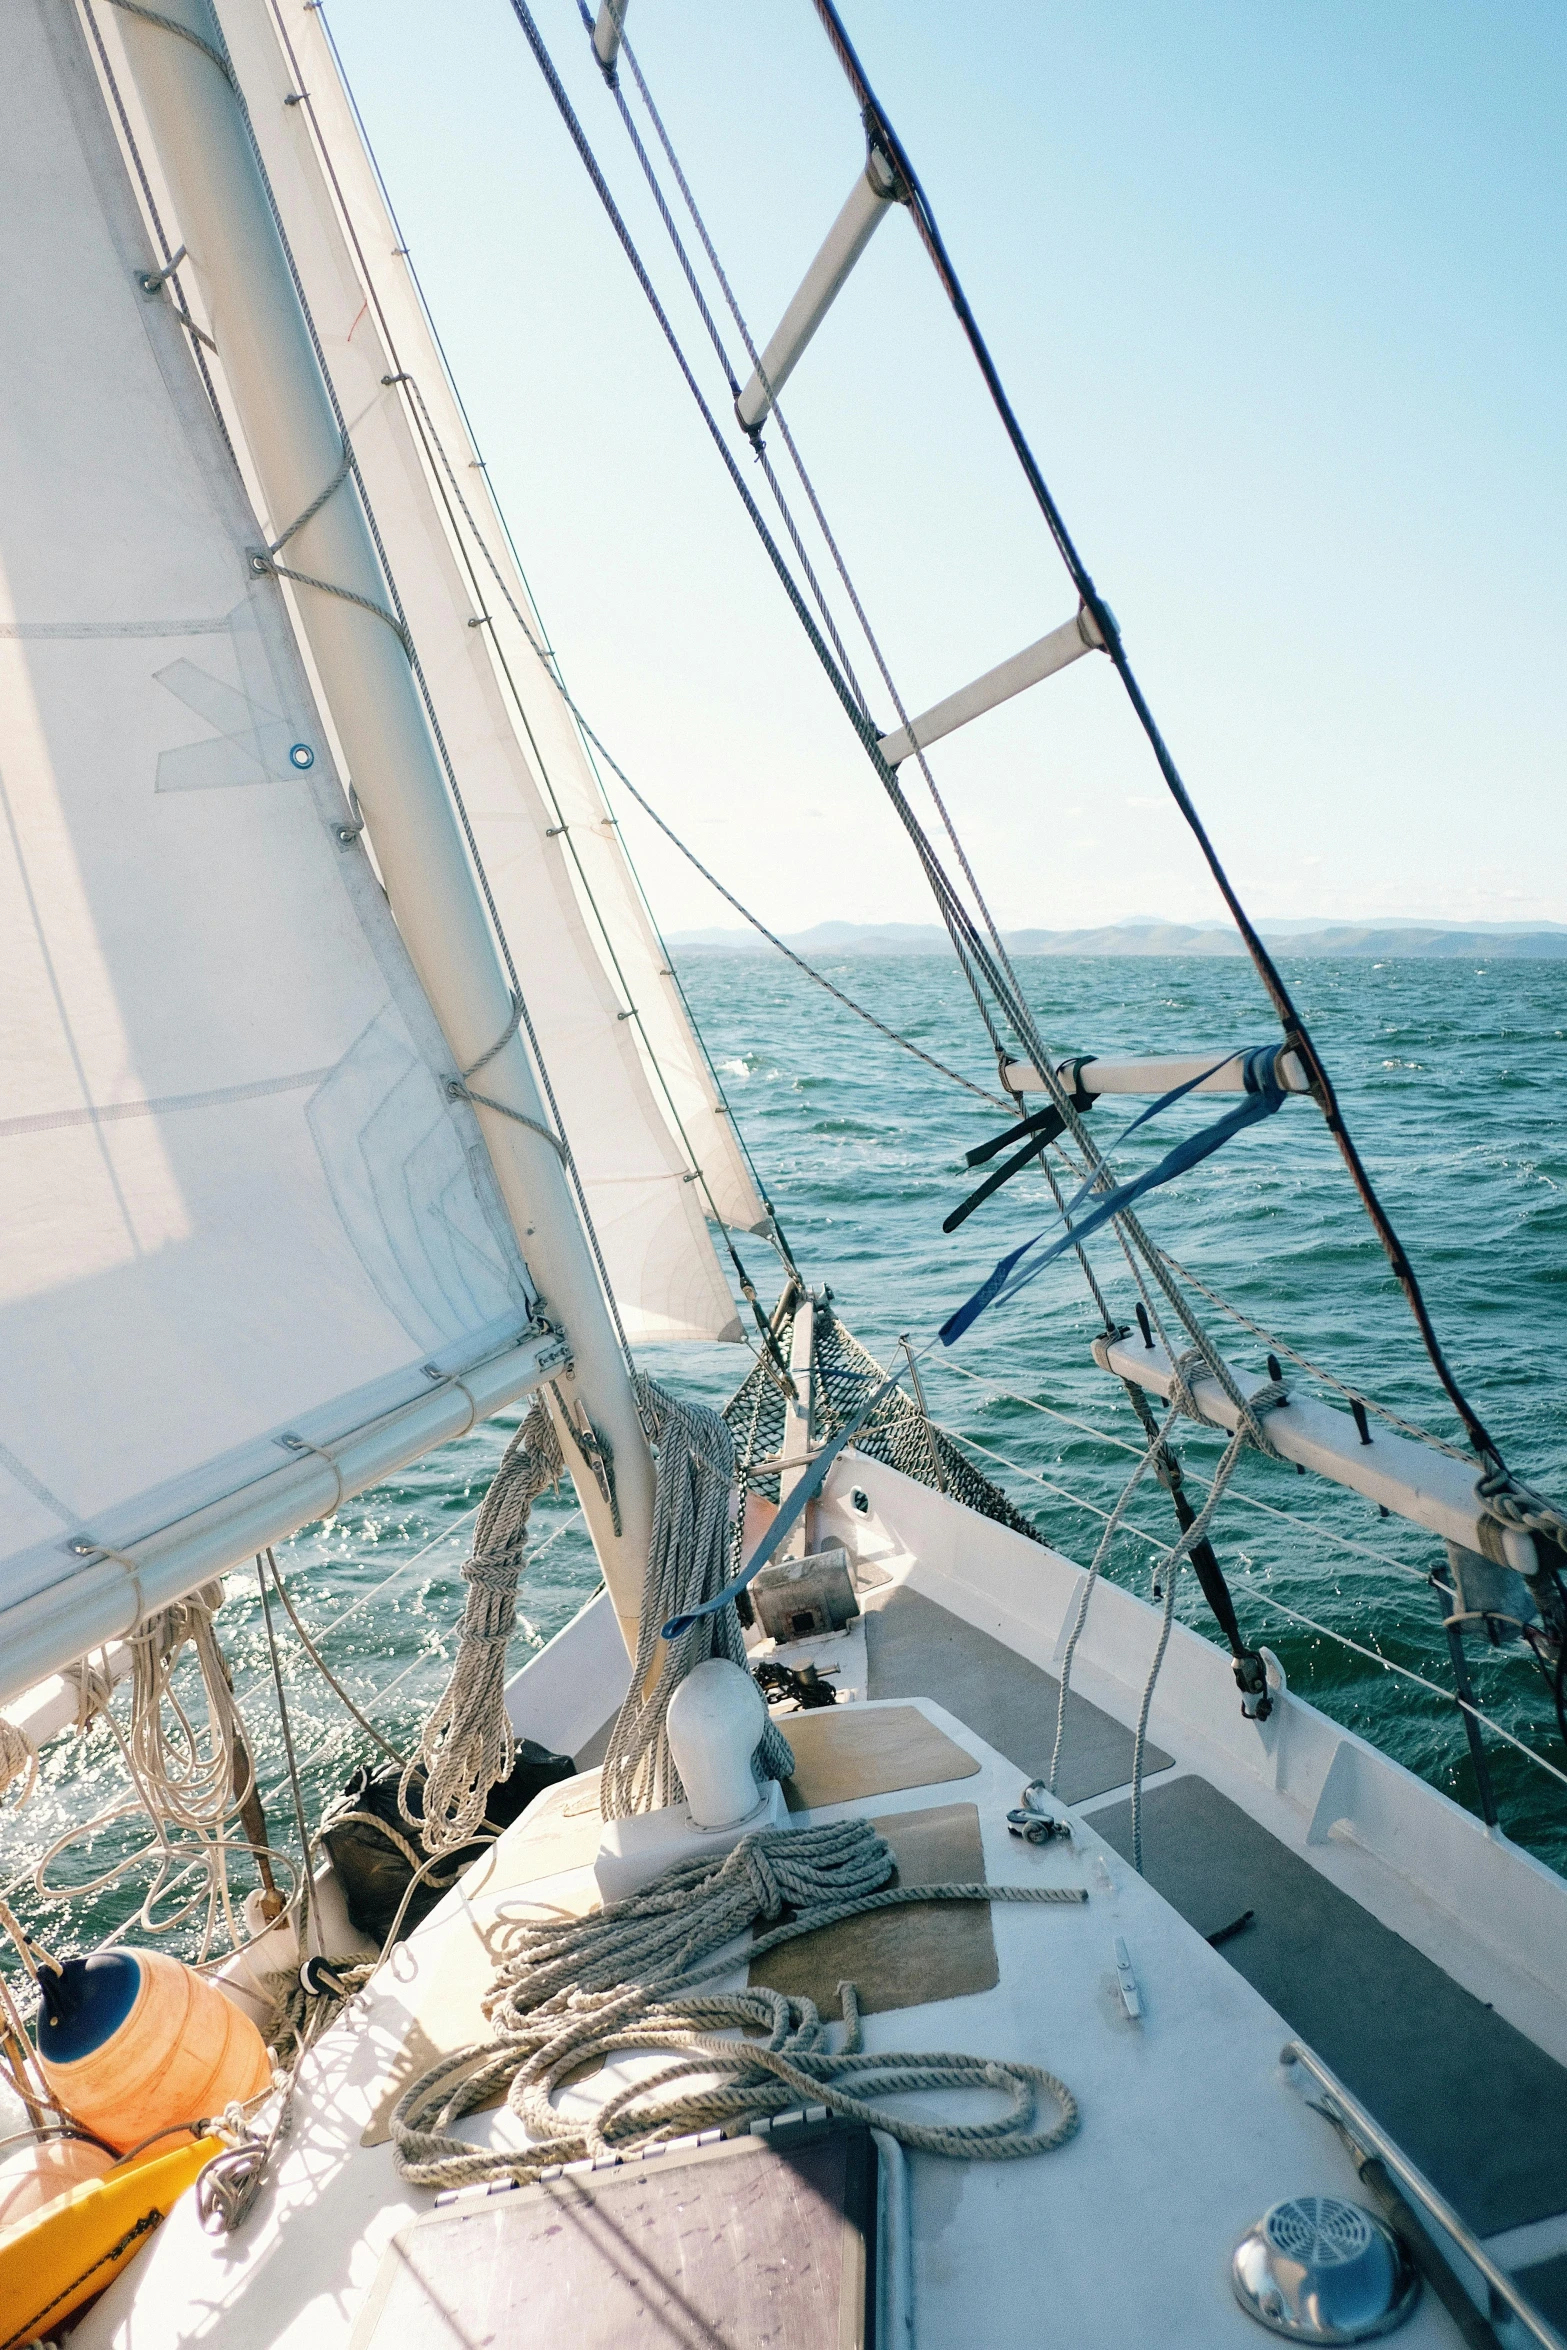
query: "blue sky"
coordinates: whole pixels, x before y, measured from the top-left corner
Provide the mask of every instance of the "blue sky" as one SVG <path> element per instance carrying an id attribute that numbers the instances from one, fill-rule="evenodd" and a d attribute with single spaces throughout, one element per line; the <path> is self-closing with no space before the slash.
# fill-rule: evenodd
<path id="1" fill-rule="evenodd" d="M 846 0 L 850 33 L 916 164 L 1026 428 L 1229 869 L 1257 914 L 1567 920 L 1564 188 L 1567 11 L 1531 0 L 1486 7 L 1435 0 L 1198 0 L 970 10 L 924 0 Z M 774 925 L 929 918 L 923 881 L 774 581 L 556 116 L 505 0 L 330 0 L 329 14 L 442 334 L 566 672 L 602 735 L 700 854 Z M 894 214 L 879 233 L 783 401 L 910 708 L 924 707 L 1069 616 L 1073 599 L 908 220 Z M 1108 668 L 1086 660 L 941 747 L 932 761 L 999 917 L 1056 928 L 1143 914 L 1207 919 L 1218 904 Z M 769 333 L 864 157 L 855 108 L 806 0 L 748 0 L 744 8 L 631 0 L 627 26 L 754 330 Z M 534 0 L 544 33 L 716 406 L 728 400 L 569 0 Z M 674 929 L 732 920 L 687 868 L 627 824 L 661 919 Z"/>

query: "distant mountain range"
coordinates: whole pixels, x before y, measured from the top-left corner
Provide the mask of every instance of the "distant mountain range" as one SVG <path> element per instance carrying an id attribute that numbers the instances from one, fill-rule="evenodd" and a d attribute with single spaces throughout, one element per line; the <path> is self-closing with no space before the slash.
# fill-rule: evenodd
<path id="1" fill-rule="evenodd" d="M 1449 923 L 1388 919 L 1363 922 L 1292 920 L 1262 923 L 1259 927 L 1268 948 L 1286 957 L 1399 958 L 1567 959 L 1567 923 Z M 1238 956 L 1247 951 L 1235 930 L 1216 924 L 1187 925 L 1136 917 L 1115 925 L 1072 931 L 1020 929 L 1002 935 L 1012 955 L 1103 956 Z M 936 925 L 828 921 L 787 937 L 785 942 L 806 958 L 936 954 L 947 949 L 946 933 Z M 767 942 L 753 929 L 737 927 L 670 933 L 668 945 L 687 954 L 769 952 Z"/>

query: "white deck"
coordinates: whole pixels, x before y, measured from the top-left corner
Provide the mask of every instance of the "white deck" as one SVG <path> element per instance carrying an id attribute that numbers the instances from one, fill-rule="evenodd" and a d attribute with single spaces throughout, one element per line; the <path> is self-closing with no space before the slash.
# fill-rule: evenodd
<path id="1" fill-rule="evenodd" d="M 1004 1812 L 1017 1798 L 1017 1770 L 937 1705 L 921 1709 L 982 1765 L 979 1775 L 800 1816 L 801 1824 L 867 1810 L 881 1815 L 967 1801 L 979 1808 L 988 1876 L 997 1883 L 1050 1879 L 1088 1886 L 1084 1907 L 993 1909 L 1001 1982 L 989 1993 L 867 2018 L 869 2048 L 952 2049 L 1023 2058 L 1058 2071 L 1080 2100 L 1084 2125 L 1067 2148 L 1023 2163 L 960 2164 L 922 2155 L 910 2159 L 915 2256 L 915 2340 L 927 2346 L 1016 2341 L 1258 2345 L 1259 2333 L 1231 2299 L 1226 2270 L 1237 2237 L 1271 2200 L 1302 2191 L 1353 2193 L 1354 2182 L 1334 2134 L 1299 2101 L 1277 2064 L 1286 2025 L 1208 1945 L 1082 1825 L 1075 1848 L 1028 1849 L 1006 1834 Z M 390 2235 L 435 2198 L 397 2181 L 390 2146 L 359 2146 L 385 2066 L 402 2040 L 417 1988 L 451 1966 L 472 1925 L 516 1909 L 524 1895 L 501 1892 L 524 1822 L 441 1907 L 313 2058 L 275 2186 L 239 2238 L 216 2244 L 201 2233 L 187 2197 L 146 2254 L 88 2317 L 75 2338 L 82 2350 L 167 2350 L 212 2338 L 229 2350 L 343 2350 Z M 1130 1948 L 1147 2014 L 1139 2025 L 1126 2019 L 1115 1988 L 1111 1938 L 1121 1932 Z M 526 1900 L 585 1900 L 587 1870 L 529 1884 Z M 1412 2347 L 1458 2339 L 1429 2301 L 1402 2336 Z M 516 2141 L 509 2115 L 478 2115 L 465 2130 L 480 2142 Z M 1102 1891 L 1092 1854 L 1103 1853 L 1115 1889 Z M 920 2107 L 959 2112 L 960 2100 L 929 2098 Z M 622 2075 L 611 2066 L 592 2085 L 598 2095 Z"/>
<path id="2" fill-rule="evenodd" d="M 1272 2007 L 1091 1829 L 1113 1790 L 1085 1804 L 1072 1848 L 1027 1848 L 1006 1833 L 1004 1813 L 1018 1800 L 1019 1768 L 937 1703 L 913 1701 L 980 1764 L 979 1775 L 801 1815 L 801 1822 L 972 1802 L 979 1811 L 988 1877 L 1000 1883 L 1052 1878 L 1087 1886 L 1083 1908 L 993 1908 L 1000 1983 L 985 1994 L 867 2017 L 871 2049 L 953 2050 L 1020 2058 L 1059 2072 L 1081 2102 L 1083 2129 L 1065 2149 L 1021 2163 L 965 2164 L 913 2156 L 914 2339 L 927 2350 L 973 2343 L 1252 2345 L 1263 2337 L 1230 2297 L 1228 2259 L 1242 2231 L 1277 2197 L 1306 2192 L 1358 2193 L 1339 2140 L 1289 2084 L 1277 2059 L 1290 2030 Z M 532 1818 L 520 1822 L 399 1951 L 307 2065 L 294 2130 L 271 2187 L 239 2238 L 215 2242 L 200 2233 L 189 2197 L 73 2337 L 83 2350 L 168 2350 L 211 2339 L 227 2350 L 344 2350 L 393 2232 L 435 2199 L 398 2181 L 389 2144 L 360 2145 L 416 2006 L 470 2012 L 489 1965 L 474 1932 L 542 1901 L 579 1910 L 593 1897 L 587 1866 L 534 1880 L 524 1857 Z M 1222 1652 L 1177 1627 L 1152 1718 L 1153 1737 L 1360 1902 L 1553 2052 L 1567 2043 L 1567 1886 L 1349 1734 L 1286 1695 L 1265 1730 L 1243 1722 Z M 843 1539 L 887 1581 L 867 1604 L 906 1584 L 1048 1671 L 1057 1656 L 1080 1569 L 857 1455 L 840 1464 L 821 1514 L 821 1538 Z M 606 1605 L 594 1604 L 511 1685 L 512 1714 L 530 1733 L 578 1750 L 619 1703 L 627 1670 Z M 1122 1723 L 1133 1718 L 1155 1629 L 1152 1610 L 1108 1585 L 1096 1597 L 1074 1685 Z M 1146 2011 L 1137 2025 L 1126 2018 L 1115 1987 L 1112 1939 L 1127 1941 Z M 1459 2339 L 1430 2294 L 1401 2336 L 1412 2346 Z M 477 2142 L 516 2142 L 512 2118 L 495 2113 L 462 2125 Z M 856 1631 L 846 1684 L 863 1684 L 863 1631 Z M 623 2075 L 617 2065 L 574 2094 L 603 2095 Z M 920 2109 L 959 2112 L 962 2102 L 930 2097 Z M 849 1505 L 855 1485 L 872 1498 L 868 1516 Z"/>

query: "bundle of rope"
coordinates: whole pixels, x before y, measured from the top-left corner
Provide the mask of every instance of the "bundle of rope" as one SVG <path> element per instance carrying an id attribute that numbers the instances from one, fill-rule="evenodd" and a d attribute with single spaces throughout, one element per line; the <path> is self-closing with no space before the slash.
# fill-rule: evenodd
<path id="1" fill-rule="evenodd" d="M 24 1730 L 0 1713 L 0 1795 L 4 1794 L 18 1778 L 24 1779 L 24 1784 L 12 1808 L 19 1808 L 28 1801 L 38 1781 L 38 1754 L 32 1740 Z"/>
<path id="2" fill-rule="evenodd" d="M 449 1682 L 426 1723 L 416 1756 L 404 1767 L 399 1796 L 403 1816 L 432 1856 L 470 1841 L 483 1822 L 491 1787 L 511 1775 L 516 1749 L 504 1697 L 505 1671 L 531 1504 L 562 1475 L 563 1461 L 558 1438 L 542 1402 L 535 1401 L 507 1448 L 478 1516 L 472 1552 L 462 1571 L 469 1588 L 458 1651 Z M 409 1809 L 409 1783 L 418 1764 L 425 1767 L 422 1820 Z"/>
<path id="3" fill-rule="evenodd" d="M 206 1959 L 221 1925 L 231 1948 L 246 1939 L 234 1910 L 228 1878 L 229 1855 L 254 1851 L 249 1835 L 234 1828 L 253 1795 L 253 1754 L 212 1620 L 225 1595 L 216 1580 L 140 1621 L 127 1637 L 132 1652 L 127 1715 L 123 1723 L 114 1708 L 112 1678 L 89 1657 L 73 1668 L 80 1730 L 100 1718 L 119 1750 L 132 1793 L 58 1836 L 33 1865 L 37 1893 L 50 1900 L 88 1901 L 145 1867 L 152 1875 L 135 1920 L 148 1935 L 169 1932 L 205 1906 L 205 1916 L 196 1931 L 198 1964 Z M 48 1882 L 48 1871 L 62 1852 L 140 1814 L 151 1832 L 95 1876 L 66 1886 Z M 194 1651 L 205 1715 L 200 1722 L 180 1681 L 186 1649 Z M 165 1915 L 157 1911 L 166 1895 L 179 1895 Z"/>
<path id="4" fill-rule="evenodd" d="M 715 2126 L 733 2132 L 768 2115 L 812 2102 L 891 2134 L 918 2151 L 1003 2160 L 1046 2152 L 1066 2142 L 1079 2126 L 1076 2100 L 1054 2075 L 1033 2065 L 949 2053 L 863 2052 L 855 1987 L 842 1985 L 845 2042 L 832 2052 L 815 2004 L 761 1987 L 725 1992 L 701 1986 L 784 1943 L 846 1918 L 900 1905 L 941 1900 L 1075 1904 L 1087 1898 L 1078 1887 L 1035 1885 L 892 1885 L 892 1851 L 866 1821 L 852 1820 L 804 1830 L 765 1830 L 746 1838 L 721 1860 L 682 1863 L 609 1912 L 524 1924 L 484 2003 L 495 2036 L 442 2058 L 411 2085 L 394 2112 L 392 2130 L 398 2170 L 409 2183 L 452 2190 L 502 2179 L 525 2184 L 566 2161 L 604 2159 Z M 553 2094 L 597 2059 L 664 2049 L 677 2061 L 625 2085 L 580 2120 L 556 2109 Z M 1010 2098 L 1005 2114 L 978 2122 L 918 2121 L 869 2101 L 906 2093 L 954 2089 L 1002 2091 Z M 452 2135 L 452 2124 L 503 2092 L 531 2141 L 523 2148 L 484 2148 Z"/>
<path id="5" fill-rule="evenodd" d="M 666 1723 L 670 1698 L 695 1665 L 717 1656 L 748 1669 L 741 1626 L 732 1604 L 693 1624 L 676 1640 L 664 1643 L 660 1627 L 712 1599 L 728 1579 L 735 1469 L 733 1433 L 720 1413 L 682 1401 L 640 1373 L 633 1380 L 638 1406 L 657 1455 L 653 1533 L 643 1586 L 638 1643 L 629 1692 L 611 1733 L 601 1776 L 601 1810 L 608 1820 L 680 1802 L 685 1792 L 669 1752 Z M 794 1755 L 780 1731 L 769 1721 L 755 1759 L 765 1777 L 785 1779 L 794 1771 Z"/>

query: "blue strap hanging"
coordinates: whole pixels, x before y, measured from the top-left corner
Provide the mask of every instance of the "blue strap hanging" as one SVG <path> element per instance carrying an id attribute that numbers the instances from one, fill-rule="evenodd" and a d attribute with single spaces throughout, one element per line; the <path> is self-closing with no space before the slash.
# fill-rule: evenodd
<path id="1" fill-rule="evenodd" d="M 1053 1228 L 1047 1227 L 1001 1259 L 982 1285 L 939 1329 L 943 1345 L 952 1346 L 992 1304 L 1026 1286 L 1067 1249 L 1079 1243 L 1139 1199 L 1200 1163 L 1243 1129 L 1278 1110 L 1286 1097 L 1275 1075 L 1276 1048 L 1266 1046 L 1247 1053 L 1243 1066 L 1247 1100 L 1173 1148 L 1150 1169 L 1099 1197 L 1084 1220 L 1055 1239 L 1025 1271 L 1016 1270 Z M 1211 1069 L 1165 1094 L 1129 1124 L 1117 1141 L 1123 1141 L 1199 1085 L 1234 1056 L 1227 1055 Z M 1091 1175 L 1065 1207 L 1068 1221 L 1092 1190 L 1094 1179 Z"/>
<path id="2" fill-rule="evenodd" d="M 821 1488 L 834 1462 L 874 1412 L 898 1385 L 896 1374 L 883 1381 L 811 1463 L 777 1513 L 743 1571 L 706 1602 L 665 1622 L 660 1633 L 665 1642 L 678 1639 L 698 1621 L 716 1614 L 748 1586 L 773 1557 Z"/>

